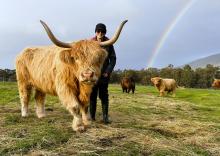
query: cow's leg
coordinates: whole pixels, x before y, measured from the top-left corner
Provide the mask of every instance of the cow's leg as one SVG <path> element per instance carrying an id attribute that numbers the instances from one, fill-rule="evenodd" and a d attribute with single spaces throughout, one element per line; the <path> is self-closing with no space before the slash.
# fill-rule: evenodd
<path id="1" fill-rule="evenodd" d="M 164 91 L 160 91 L 160 96 L 164 96 Z"/>
<path id="2" fill-rule="evenodd" d="M 46 116 L 45 111 L 45 102 L 44 104 L 45 100 L 46 94 L 41 92 L 42 91 L 36 90 L 35 94 L 36 106 L 36 113 L 38 118 L 41 118 Z"/>
<path id="3" fill-rule="evenodd" d="M 172 92 L 172 96 L 175 97 L 176 95 L 176 89 L 173 89 Z"/>
<path id="4" fill-rule="evenodd" d="M 29 77 L 28 72 L 26 67 L 23 63 L 23 61 L 20 61 L 18 58 L 16 61 L 16 71 L 17 81 L 19 93 L 21 105 L 21 113 L 22 117 L 24 117 L 28 116 L 28 106 L 31 94 L 32 87 L 29 83 Z"/>
<path id="5" fill-rule="evenodd" d="M 89 121 L 88 107 L 89 106 L 83 106 L 85 107 L 81 107 L 81 110 L 83 123 L 87 128 L 91 123 L 90 119 Z"/>
<path id="6" fill-rule="evenodd" d="M 132 92 L 134 95 L 134 88 L 132 88 Z"/>
<path id="7" fill-rule="evenodd" d="M 129 87 L 128 92 L 129 94 L 131 89 Z"/>
<path id="8" fill-rule="evenodd" d="M 79 102 L 75 96 L 65 95 L 67 96 L 61 96 L 59 95 L 60 98 L 63 103 L 66 107 L 69 112 L 73 115 L 73 122 L 72 127 L 74 131 L 79 131 L 81 132 L 85 130 L 85 126 L 83 124 L 82 120 L 82 116 L 80 112 L 80 106 Z"/>
<path id="9" fill-rule="evenodd" d="M 73 116 L 73 120 L 72 127 L 74 131 L 78 131 L 81 132 L 85 130 L 85 126 L 83 124 L 82 120 L 82 116 L 80 112 L 81 106 L 78 99 L 75 95 L 77 95 L 77 92 L 74 91 L 77 91 L 72 89 L 74 88 L 70 88 L 65 82 L 62 83 L 63 80 L 61 79 L 57 79 L 55 83 L 56 83 L 57 89 L 56 87 L 57 93 L 57 94 L 62 103 L 71 114 Z"/>
<path id="10" fill-rule="evenodd" d="M 85 127 L 82 121 L 82 116 L 80 112 L 80 105 L 75 103 L 75 105 L 72 105 L 68 107 L 67 108 L 71 114 L 72 114 L 74 118 L 73 117 L 73 122 L 72 127 L 74 131 L 76 131 L 83 132 L 85 129 Z"/>
<path id="11" fill-rule="evenodd" d="M 18 82 L 20 99 L 21 105 L 21 113 L 22 117 L 27 117 L 28 115 L 28 107 L 31 94 L 32 87 L 25 84 L 22 84 Z"/>

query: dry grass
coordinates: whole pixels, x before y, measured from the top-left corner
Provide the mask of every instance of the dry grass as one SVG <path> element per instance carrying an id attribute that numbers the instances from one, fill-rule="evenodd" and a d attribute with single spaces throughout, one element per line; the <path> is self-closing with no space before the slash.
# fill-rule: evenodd
<path id="1" fill-rule="evenodd" d="M 0 105 L 0 155 L 55 155 L 188 155 L 220 155 L 220 121 L 204 120 L 205 117 L 201 110 L 198 110 L 195 103 L 188 102 L 169 97 L 162 98 L 148 92 L 147 87 L 138 86 L 137 91 L 134 95 L 121 93 L 119 85 L 110 85 L 110 117 L 113 122 L 109 125 L 104 125 L 100 122 L 102 116 L 100 102 L 98 100 L 97 121 L 92 123 L 91 127 L 84 133 L 76 133 L 72 131 L 71 126 L 72 118 L 68 112 L 61 105 L 56 98 L 50 97 L 47 100 L 47 112 L 48 116 L 44 119 L 37 119 L 34 110 L 33 102 L 32 101 L 31 114 L 29 118 L 20 118 L 20 108 L 18 100 L 12 102 L 8 105 L 4 104 Z M 10 101 L 10 99 L 5 99 L 5 101 Z"/>

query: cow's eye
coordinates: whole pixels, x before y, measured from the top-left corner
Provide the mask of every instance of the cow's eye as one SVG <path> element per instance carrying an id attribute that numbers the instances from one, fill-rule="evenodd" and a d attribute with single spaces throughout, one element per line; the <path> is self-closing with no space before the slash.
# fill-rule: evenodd
<path id="1" fill-rule="evenodd" d="M 75 61 L 74 57 L 71 57 L 71 61 L 74 62 Z"/>
<path id="2" fill-rule="evenodd" d="M 75 61 L 79 60 L 79 57 L 78 56 L 74 56 L 73 58 Z"/>

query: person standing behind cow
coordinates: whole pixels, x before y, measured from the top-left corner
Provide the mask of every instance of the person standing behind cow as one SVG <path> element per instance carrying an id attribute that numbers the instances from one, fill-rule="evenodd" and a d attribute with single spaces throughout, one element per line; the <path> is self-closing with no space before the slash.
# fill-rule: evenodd
<path id="1" fill-rule="evenodd" d="M 90 112 L 91 118 L 94 122 L 95 120 L 96 109 L 97 101 L 97 95 L 99 95 L 100 100 L 101 100 L 103 116 L 103 120 L 104 124 L 106 124 L 110 123 L 108 116 L 109 104 L 108 84 L 109 83 L 110 75 L 116 63 L 116 56 L 115 51 L 113 45 L 109 45 L 111 46 L 102 47 L 108 52 L 108 56 L 103 65 L 100 78 L 96 85 L 94 86 L 90 97 Z M 102 23 L 100 23 L 96 25 L 95 30 L 95 37 L 92 38 L 92 40 L 95 40 L 100 42 L 110 40 L 105 36 L 107 31 L 106 28 L 106 26 Z"/>

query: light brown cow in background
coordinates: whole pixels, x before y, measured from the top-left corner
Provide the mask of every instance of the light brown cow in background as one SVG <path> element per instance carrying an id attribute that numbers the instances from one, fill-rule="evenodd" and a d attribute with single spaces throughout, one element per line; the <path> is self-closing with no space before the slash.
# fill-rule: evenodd
<path id="1" fill-rule="evenodd" d="M 101 69 L 104 61 L 108 53 L 101 47 L 114 44 L 118 38 L 123 27 L 123 25 L 128 21 L 124 21 L 117 30 L 114 36 L 109 40 L 104 42 L 100 42 L 88 40 L 82 40 L 74 43 L 64 43 L 55 38 L 55 37 L 47 25 L 42 20 L 41 22 L 51 40 L 56 46 L 34 47 L 25 49 L 21 54 L 17 56 L 16 63 L 16 70 L 18 86 L 20 96 L 22 117 L 28 116 L 28 106 L 31 94 L 31 90 L 35 88 L 36 112 L 39 119 L 45 116 L 45 112 L 44 103 L 46 94 L 57 95 L 66 108 L 74 117 L 72 126 L 74 131 L 84 131 L 89 124 L 88 111 L 88 106 L 91 92 L 93 86 L 97 81 L 101 73 Z"/>
<path id="2" fill-rule="evenodd" d="M 158 77 L 153 77 L 155 78 L 151 78 L 151 80 L 154 85 L 158 90 L 160 92 L 160 96 L 164 96 L 165 94 L 165 92 L 169 93 L 173 93 L 172 94 L 175 98 L 175 93 L 177 85 L 176 86 L 176 81 L 173 79 L 165 79 Z"/>
<path id="3" fill-rule="evenodd" d="M 212 87 L 216 89 L 220 89 L 220 79 L 214 79 L 213 84 L 212 82 Z"/>

